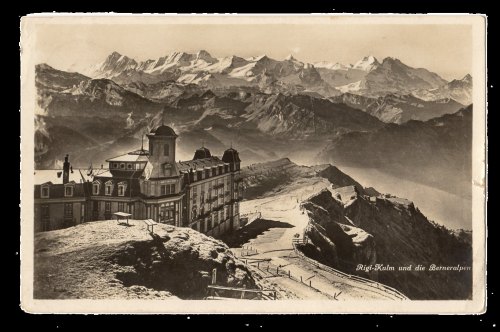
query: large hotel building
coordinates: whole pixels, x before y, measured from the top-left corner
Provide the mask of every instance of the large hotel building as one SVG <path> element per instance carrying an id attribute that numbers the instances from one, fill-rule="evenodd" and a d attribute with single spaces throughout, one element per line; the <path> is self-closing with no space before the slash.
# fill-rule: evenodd
<path id="1" fill-rule="evenodd" d="M 45 231 L 63 228 L 90 221 L 112 219 L 114 213 L 123 212 L 131 214 L 131 219 L 152 219 L 158 222 L 183 227 L 189 227 L 215 237 L 225 232 L 239 228 L 239 202 L 242 198 L 242 192 L 240 172 L 240 159 L 237 151 L 232 148 L 226 150 L 221 158 L 213 156 L 207 148 L 203 147 L 195 151 L 193 159 L 189 161 L 176 162 L 175 156 L 177 135 L 172 128 L 162 125 L 148 135 L 149 145 L 148 151 L 142 148 L 107 160 L 108 169 L 73 170 L 66 155 L 63 170 L 35 170 L 35 231 Z"/>

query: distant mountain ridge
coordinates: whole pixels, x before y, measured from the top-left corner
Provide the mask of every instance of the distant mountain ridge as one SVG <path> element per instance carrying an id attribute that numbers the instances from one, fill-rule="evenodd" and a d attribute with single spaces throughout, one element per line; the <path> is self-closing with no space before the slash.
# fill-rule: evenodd
<path id="1" fill-rule="evenodd" d="M 472 104 L 458 111 L 425 121 L 418 121 L 412 120 L 400 125 L 390 123 L 378 130 L 367 132 L 350 132 L 333 139 L 317 157 L 320 162 L 334 162 L 341 165 L 372 168 L 379 169 L 392 175 L 426 184 L 465 197 L 471 197 L 471 188 L 470 181 L 472 174 Z"/>
<path id="2" fill-rule="evenodd" d="M 389 123 L 404 123 L 410 120 L 418 120 L 425 121 L 446 114 L 454 113 L 465 106 L 450 98 L 445 98 L 438 100 L 426 100 L 420 99 L 412 95 L 405 95 L 389 94 L 376 98 L 349 93 L 345 93 L 341 95 L 329 99 L 337 103 L 343 103 L 351 107 L 362 110 L 384 122 Z"/>
<path id="3" fill-rule="evenodd" d="M 263 55 L 245 58 L 234 55 L 220 58 L 213 57 L 206 50 L 201 50 L 196 53 L 175 52 L 157 59 L 152 59 L 139 62 L 124 55 L 114 52 L 101 63 L 93 66 L 87 71 L 92 78 L 109 78 L 120 84 L 128 84 L 140 82 L 147 84 L 153 84 L 164 81 L 172 81 L 181 84 L 196 84 L 210 89 L 235 86 L 255 86 L 267 93 L 294 91 L 308 94 L 315 93 L 323 97 L 333 97 L 346 92 L 375 97 L 383 96 L 390 93 L 407 94 L 414 92 L 423 97 L 428 90 L 445 89 L 448 82 L 437 74 L 422 68 L 413 68 L 395 58 L 387 57 L 380 62 L 372 55 L 366 56 L 352 65 L 323 61 L 312 64 L 299 61 L 291 54 L 281 61 Z M 453 92 L 447 95 L 443 92 L 432 100 L 457 97 L 462 104 L 470 104 L 466 92 L 461 92 L 462 87 L 454 87 Z"/>

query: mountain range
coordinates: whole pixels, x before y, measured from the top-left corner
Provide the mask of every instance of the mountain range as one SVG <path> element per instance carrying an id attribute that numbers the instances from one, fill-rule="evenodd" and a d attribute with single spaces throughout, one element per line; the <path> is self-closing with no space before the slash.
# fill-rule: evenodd
<path id="1" fill-rule="evenodd" d="M 416 180 L 451 190 L 446 183 L 463 177 L 463 172 L 456 169 L 457 158 L 447 159 L 449 163 L 438 163 L 434 149 L 435 145 L 453 138 L 445 136 L 456 128 L 444 121 L 440 132 L 427 122 L 448 115 L 456 117 L 457 112 L 470 102 L 472 87 L 472 76 L 449 82 L 426 69 L 412 68 L 393 58 L 386 58 L 381 61 L 370 55 L 351 65 L 329 62 L 307 64 L 289 56 L 282 60 L 271 59 L 265 55 L 247 58 L 235 56 L 216 58 L 204 50 L 193 54 L 176 52 L 155 60 L 138 61 L 113 51 L 103 62 L 88 69 L 84 74 L 62 71 L 43 64 L 36 65 L 37 108 L 36 112 L 35 159 L 37 168 L 52 168 L 59 164 L 63 155 L 70 152 L 73 165 L 85 167 L 90 163 L 98 165 L 111 156 L 127 152 L 140 146 L 143 134 L 163 122 L 171 126 L 179 135 L 177 156 L 182 160 L 191 159 L 194 150 L 204 143 L 216 155 L 232 144 L 239 149 L 242 160 L 247 164 L 288 157 L 302 164 L 313 164 L 319 160 L 364 165 L 371 164 L 403 176 L 409 174 Z M 422 148 L 419 158 L 423 161 L 428 157 L 437 173 L 448 176 L 430 181 L 429 176 L 405 159 L 405 153 L 412 156 L 414 148 Z M 459 140 L 454 144 L 449 144 L 445 153 L 455 156 L 471 146 Z M 392 138 L 406 143 L 394 149 L 381 143 Z M 472 120 L 467 116 L 460 118 L 466 128 Z M 471 167 L 460 163 L 466 170 Z M 406 136 L 419 141 L 412 142 Z M 365 157 L 357 151 L 365 151 Z"/>
<path id="2" fill-rule="evenodd" d="M 182 84 L 195 84 L 213 89 L 234 86 L 255 86 L 268 93 L 282 92 L 287 93 L 291 91 L 305 93 L 316 93 L 323 97 L 336 96 L 343 92 L 349 92 L 371 96 L 382 96 L 388 93 L 407 94 L 416 91 L 427 98 L 440 99 L 457 97 L 462 104 L 470 104 L 470 85 L 451 84 L 437 74 L 422 68 L 413 68 L 403 63 L 399 59 L 388 57 L 381 62 L 372 56 L 366 56 L 353 65 L 346 65 L 324 61 L 313 64 L 300 61 L 290 55 L 282 60 L 275 60 L 266 55 L 244 58 L 235 55 L 221 58 L 212 57 L 207 51 L 202 50 L 196 53 L 174 52 L 166 56 L 139 62 L 113 51 L 102 63 L 95 65 L 88 69 L 89 76 L 96 78 L 109 78 L 120 84 L 139 82 L 150 84 L 166 81 L 172 81 Z"/>

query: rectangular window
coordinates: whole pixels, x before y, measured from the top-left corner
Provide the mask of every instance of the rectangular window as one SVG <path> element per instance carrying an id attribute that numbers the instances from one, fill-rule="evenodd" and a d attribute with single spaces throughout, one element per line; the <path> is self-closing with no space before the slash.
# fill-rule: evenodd
<path id="1" fill-rule="evenodd" d="M 73 204 L 71 203 L 65 203 L 64 206 L 64 216 L 67 217 L 72 217 L 73 215 Z"/>
<path id="2" fill-rule="evenodd" d="M 109 195 L 107 196 L 111 195 L 112 191 L 112 185 L 106 185 L 105 188 L 105 195 Z"/>
<path id="3" fill-rule="evenodd" d="M 118 188 L 118 196 L 124 196 L 125 194 L 125 186 L 123 185 L 119 185 Z"/>
<path id="4" fill-rule="evenodd" d="M 105 202 L 105 212 L 107 213 L 111 213 L 111 202 Z"/>
<path id="5" fill-rule="evenodd" d="M 121 212 L 125 212 L 124 204 L 123 202 L 119 202 L 118 205 L 118 211 Z"/>
<path id="6" fill-rule="evenodd" d="M 174 194 L 175 192 L 175 184 L 168 184 L 166 185 L 161 185 L 161 195 L 167 195 Z"/>
<path id="7" fill-rule="evenodd" d="M 41 188 L 41 197 L 44 198 L 49 198 L 49 187 L 47 186 Z"/>
<path id="8" fill-rule="evenodd" d="M 49 218 L 50 214 L 49 213 L 49 205 L 43 205 L 41 206 L 41 210 L 42 214 L 41 212 L 43 218 Z"/>
<path id="9" fill-rule="evenodd" d="M 65 189 L 65 197 L 72 197 L 73 195 L 73 186 L 66 186 Z"/>

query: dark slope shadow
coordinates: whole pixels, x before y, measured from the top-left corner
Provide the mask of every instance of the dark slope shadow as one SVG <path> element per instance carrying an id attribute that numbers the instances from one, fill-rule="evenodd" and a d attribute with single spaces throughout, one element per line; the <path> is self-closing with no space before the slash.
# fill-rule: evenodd
<path id="1" fill-rule="evenodd" d="M 276 221 L 277 220 L 258 219 L 233 232 L 224 234 L 219 238 L 224 242 L 230 247 L 239 247 L 250 240 L 255 238 L 271 228 L 293 228 L 294 226 L 288 223 Z"/>

